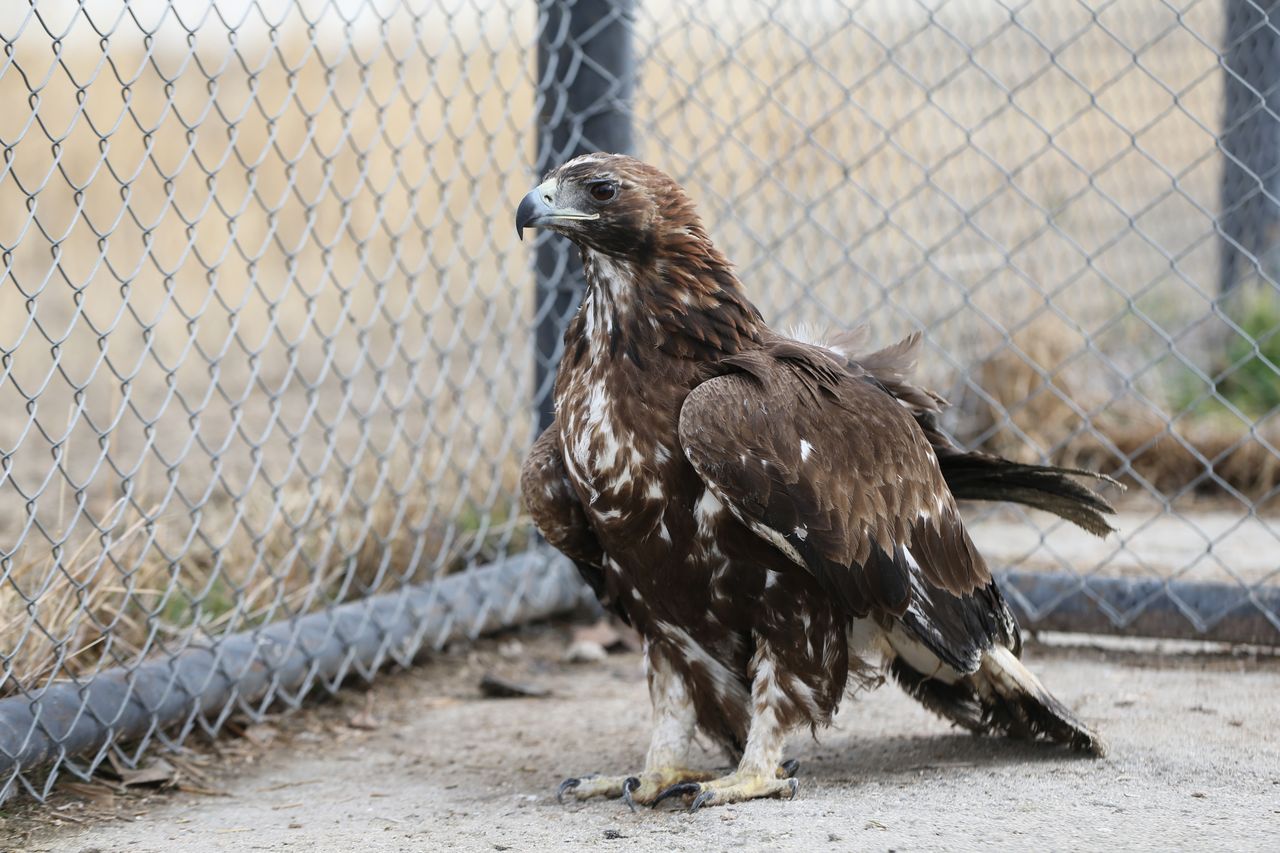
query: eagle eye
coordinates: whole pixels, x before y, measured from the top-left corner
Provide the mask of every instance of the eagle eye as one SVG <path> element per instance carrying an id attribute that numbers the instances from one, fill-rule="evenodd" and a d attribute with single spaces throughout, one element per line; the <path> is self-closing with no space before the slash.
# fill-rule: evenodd
<path id="1" fill-rule="evenodd" d="M 599 202 L 607 202 L 612 200 L 617 196 L 618 190 L 616 184 L 610 181 L 598 181 L 591 184 L 589 188 L 589 192 L 593 199 Z"/>

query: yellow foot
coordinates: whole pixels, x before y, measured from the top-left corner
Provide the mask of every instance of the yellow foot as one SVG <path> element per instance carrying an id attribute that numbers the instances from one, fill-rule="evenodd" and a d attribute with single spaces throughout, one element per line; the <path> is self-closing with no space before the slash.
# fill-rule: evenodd
<path id="1" fill-rule="evenodd" d="M 684 768 L 662 768 L 631 776 L 607 776 L 591 775 L 565 779 L 560 785 L 557 792 L 557 801 L 564 803 L 566 795 L 581 800 L 597 797 L 621 798 L 634 812 L 637 804 L 650 805 L 657 801 L 658 795 L 674 786 L 708 780 L 715 778 L 715 773 Z"/>
<path id="2" fill-rule="evenodd" d="M 785 765 L 774 777 L 736 772 L 720 778 L 705 782 L 690 781 L 673 785 L 659 794 L 653 805 L 671 797 L 693 798 L 689 810 L 694 813 L 704 806 L 734 803 L 761 798 L 794 798 L 799 788 L 798 780 L 786 773 Z"/>

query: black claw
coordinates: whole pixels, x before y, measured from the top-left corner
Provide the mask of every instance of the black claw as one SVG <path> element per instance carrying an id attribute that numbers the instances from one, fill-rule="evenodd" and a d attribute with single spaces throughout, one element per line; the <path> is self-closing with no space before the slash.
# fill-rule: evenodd
<path id="1" fill-rule="evenodd" d="M 790 790 L 789 800 L 794 800 L 798 792 L 799 784 L 798 780 L 793 777 L 788 779 Z"/>
<path id="2" fill-rule="evenodd" d="M 651 806 L 655 807 L 662 801 L 672 797 L 683 796 L 696 793 L 700 791 L 702 786 L 696 782 L 681 782 L 670 786 L 656 796 Z"/>
<path id="3" fill-rule="evenodd" d="M 703 791 L 695 798 L 689 809 L 689 813 L 695 813 L 714 797 L 714 789 L 709 789 Z"/>
<path id="4" fill-rule="evenodd" d="M 636 805 L 631 795 L 633 791 L 639 788 L 641 783 L 637 777 L 632 776 L 625 779 L 622 788 L 622 799 L 634 814 L 637 810 Z"/>
<path id="5" fill-rule="evenodd" d="M 800 762 L 796 759 L 791 759 L 782 763 L 781 768 L 783 772 L 784 778 L 791 778 L 796 775 L 800 766 Z"/>
<path id="6" fill-rule="evenodd" d="M 559 785 L 556 796 L 557 802 L 563 804 L 564 802 L 563 797 L 566 792 L 579 786 L 581 783 L 581 778 L 567 778 Z"/>

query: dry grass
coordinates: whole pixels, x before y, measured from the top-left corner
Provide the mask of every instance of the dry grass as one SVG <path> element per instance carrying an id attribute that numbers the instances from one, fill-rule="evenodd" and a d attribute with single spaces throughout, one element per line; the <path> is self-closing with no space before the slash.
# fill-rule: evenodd
<path id="1" fill-rule="evenodd" d="M 1155 401 L 1135 395 L 1117 399 L 1105 384 L 1094 381 L 1074 363 L 1082 343 L 1056 323 L 1044 321 L 1013 337 L 1013 347 L 997 349 L 975 372 L 974 383 L 982 393 L 970 389 L 961 405 L 969 416 L 965 425 L 988 451 L 1027 462 L 1048 458 L 1057 463 L 1103 471 L 1127 481 L 1139 497 L 1163 497 L 1176 502 L 1185 497 L 1234 498 L 1260 512 L 1280 510 L 1280 419 L 1273 414 L 1256 419 L 1221 412 L 1205 415 L 1192 410 L 1171 413 Z"/>
<path id="2" fill-rule="evenodd" d="M 395 488 L 384 482 L 392 470 L 414 470 L 405 460 L 397 460 L 380 470 L 373 465 L 354 476 L 354 489 L 365 496 L 349 502 L 334 488 L 315 494 L 300 490 L 286 492 L 277 506 L 239 508 L 223 501 L 207 505 L 203 531 L 236 530 L 221 546 L 199 537 L 172 562 L 163 556 L 166 518 L 154 510 L 131 514 L 123 501 L 110 512 L 118 525 L 110 534 L 84 538 L 74 550 L 15 565 L 8 580 L 24 594 L 0 598 L 0 637 L 6 638 L 5 678 L 0 683 L 0 696 L 45 684 L 49 679 L 82 676 L 101 667 L 126 663 L 151 650 L 182 648 L 196 635 L 209 637 L 436 576 L 523 547 L 524 527 L 491 511 L 487 518 L 447 518 L 432 509 L 427 491 Z"/>
<path id="3" fill-rule="evenodd" d="M 121 19 L 105 48 L 79 18 L 54 57 L 49 36 L 29 22 L 1 75 L 0 237 L 6 278 L 0 285 L 0 451 L 0 692 L 120 661 L 197 629 L 211 635 L 427 575 L 512 545 L 517 532 L 516 464 L 531 430 L 528 248 L 514 243 L 508 210 L 531 179 L 533 3 L 477 14 L 464 4 L 404 3 L 381 28 L 368 14 L 346 30 L 329 14 L 313 43 L 294 8 L 270 37 L 253 16 L 235 37 L 212 15 L 190 43 L 170 14 L 147 41 L 131 18 Z M 828 2 L 788 6 L 786 28 L 736 2 L 640 6 L 642 152 L 674 172 L 700 201 L 711 228 L 772 320 L 848 324 L 869 319 L 880 338 L 928 328 L 927 379 L 961 403 L 960 433 L 1016 457 L 1046 453 L 1115 470 L 1117 447 L 1161 489 L 1176 489 L 1196 475 L 1163 430 L 1160 370 L 1129 380 L 1174 337 L 1194 349 L 1217 259 L 1211 216 L 1217 204 L 1220 0 L 1198 3 L 1177 20 L 1161 4 L 1112 4 L 1094 24 L 1080 3 L 1032 3 L 1011 27 L 1000 4 L 955 0 L 928 21 L 917 4 Z M 1262 495 L 1275 463 L 1246 441 L 1216 469 Z M 1196 447 L 1226 449 L 1240 432 L 1187 422 L 1173 431 Z M 73 4 L 40 4 L 51 30 L 73 21 Z M 997 410 L 955 379 L 969 366 Z M 16 6 L 0 9 L 6 34 L 28 13 Z"/>
<path id="4" fill-rule="evenodd" d="M 511 113 L 506 92 L 524 88 L 524 54 L 500 40 L 481 46 L 474 28 L 448 26 L 447 10 L 431 8 L 414 28 L 392 25 L 384 45 L 371 32 L 346 48 L 330 29 L 316 51 L 293 15 L 274 44 L 249 24 L 234 55 L 216 17 L 200 30 L 193 50 L 203 66 L 186 59 L 171 15 L 149 47 L 126 17 L 104 53 L 80 20 L 55 63 L 48 36 L 32 23 L 15 43 L 13 64 L 0 76 L 0 96 L 15 107 L 0 123 L 9 156 L 0 179 L 0 242 L 8 251 L 0 294 L 1 400 L 12 415 L 0 422 L 6 465 L 0 480 L 0 695 L 184 643 L 192 630 L 211 636 L 486 559 L 524 534 L 515 519 L 517 458 L 530 430 L 527 321 L 533 307 L 508 282 L 527 278 L 527 254 L 491 240 L 491 211 L 527 178 L 519 151 L 531 105 Z M 510 37 L 527 44 L 531 9 Z M 74 18 L 47 7 L 52 30 Z M 493 149 L 460 143 L 484 135 L 497 141 Z M 97 80 L 79 96 L 74 80 Z M 491 88 L 473 93 L 487 73 Z"/>

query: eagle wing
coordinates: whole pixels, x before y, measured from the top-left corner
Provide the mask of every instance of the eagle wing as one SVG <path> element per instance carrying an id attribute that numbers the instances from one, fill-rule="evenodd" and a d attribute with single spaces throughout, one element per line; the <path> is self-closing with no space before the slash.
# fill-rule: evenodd
<path id="1" fill-rule="evenodd" d="M 560 448 L 558 423 L 554 421 L 534 443 L 524 463 L 521 474 L 521 487 L 524 504 L 540 534 L 554 547 L 573 560 L 584 581 L 591 587 L 602 604 L 629 624 L 629 619 L 608 587 L 604 566 L 606 555 L 589 523 L 584 509 L 567 476 Z"/>
<path id="2" fill-rule="evenodd" d="M 1099 495 L 1074 479 L 1083 478 L 1122 488 L 1113 478 L 1082 469 L 1018 463 L 988 453 L 960 448 L 942 431 L 937 417 L 948 404 L 942 397 L 912 381 L 921 337 L 919 331 L 879 351 L 859 354 L 867 336 L 865 326 L 833 337 L 828 345 L 845 359 L 846 368 L 880 386 L 910 411 L 938 458 L 942 474 L 953 497 L 959 500 L 1010 501 L 1050 512 L 1100 537 L 1115 531 L 1106 518 L 1115 509 Z"/>
<path id="3" fill-rule="evenodd" d="M 929 442 L 910 412 L 874 381 L 847 370 L 843 359 L 819 347 L 778 338 L 762 348 L 733 356 L 717 364 L 718 375 L 697 386 L 686 399 L 680 415 L 680 440 L 687 458 L 711 490 L 745 524 L 817 578 L 826 591 L 859 617 L 874 611 L 905 617 L 913 599 L 943 590 L 954 600 L 968 598 L 977 590 L 994 589 L 987 566 L 968 537 Z"/>

